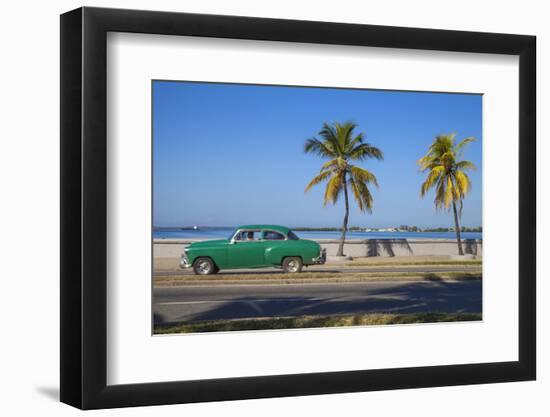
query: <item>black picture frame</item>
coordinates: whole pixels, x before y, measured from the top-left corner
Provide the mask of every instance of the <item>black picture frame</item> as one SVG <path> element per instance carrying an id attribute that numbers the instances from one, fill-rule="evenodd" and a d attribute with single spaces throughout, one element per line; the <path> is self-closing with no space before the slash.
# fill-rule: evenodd
<path id="1" fill-rule="evenodd" d="M 532 380 L 536 377 L 536 149 L 535 141 L 536 76 L 536 38 L 532 36 L 273 19 L 96 8 L 85 7 L 63 14 L 61 18 L 61 355 L 61 401 L 82 409 L 89 409 L 307 395 Z M 264 376 L 107 386 L 107 311 L 106 259 L 107 233 L 107 180 L 106 41 L 108 32 L 120 32 L 345 45 L 517 55 L 519 59 L 519 295 L 519 361 L 507 362 Z"/>

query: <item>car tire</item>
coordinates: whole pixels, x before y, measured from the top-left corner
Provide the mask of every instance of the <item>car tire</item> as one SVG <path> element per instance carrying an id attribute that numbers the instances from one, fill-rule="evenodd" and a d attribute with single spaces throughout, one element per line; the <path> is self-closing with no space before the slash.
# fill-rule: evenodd
<path id="1" fill-rule="evenodd" d="M 301 272 L 303 265 L 302 259 L 299 257 L 288 257 L 283 260 L 282 267 L 285 273 L 297 273 Z"/>
<path id="2" fill-rule="evenodd" d="M 205 257 L 198 257 L 193 264 L 193 270 L 196 275 L 208 275 L 213 274 L 217 272 L 217 267 L 213 261 L 209 258 Z"/>

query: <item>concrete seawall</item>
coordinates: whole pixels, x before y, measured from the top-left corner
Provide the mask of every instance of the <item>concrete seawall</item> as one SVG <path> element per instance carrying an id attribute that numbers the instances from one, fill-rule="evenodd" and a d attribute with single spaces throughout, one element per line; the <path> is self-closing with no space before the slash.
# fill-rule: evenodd
<path id="1" fill-rule="evenodd" d="M 455 240 L 439 239 L 430 240 L 426 239 L 377 239 L 359 240 L 356 239 L 352 240 L 347 240 L 344 247 L 345 254 L 354 257 L 375 257 L 412 256 L 453 256 L 458 254 L 457 244 Z M 188 239 L 155 239 L 154 242 L 153 254 L 155 258 L 166 258 L 179 257 L 184 247 L 189 244 L 198 240 Z M 466 239 L 462 241 L 465 253 L 478 257 L 482 257 L 482 241 L 474 239 Z M 339 242 L 336 240 L 318 239 L 317 241 L 321 246 L 327 250 L 327 255 L 332 256 L 336 254 Z"/>

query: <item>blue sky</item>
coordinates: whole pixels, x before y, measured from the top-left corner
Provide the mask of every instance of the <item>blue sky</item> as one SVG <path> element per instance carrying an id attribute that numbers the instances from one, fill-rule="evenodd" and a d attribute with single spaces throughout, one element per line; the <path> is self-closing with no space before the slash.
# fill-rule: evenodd
<path id="1" fill-rule="evenodd" d="M 343 201 L 323 208 L 324 185 L 319 186 L 304 195 L 304 188 L 318 172 L 323 162 L 322 158 L 302 152 L 305 140 L 317 135 L 324 122 L 354 121 L 366 136 L 366 141 L 384 151 L 384 161 L 368 160 L 358 164 L 376 174 L 381 188 L 373 189 L 374 205 L 372 214 L 361 213 L 352 200 L 349 226 L 382 227 L 404 225 L 416 225 L 422 227 L 453 226 L 452 213 L 436 211 L 433 204 L 433 192 L 423 199 L 418 196 L 425 175 L 418 172 L 416 161 L 424 154 L 436 134 L 456 132 L 458 140 L 472 135 L 478 139 L 465 150 L 464 158 L 472 161 L 478 169 L 470 174 L 473 188 L 464 205 L 461 224 L 472 227 L 481 225 L 482 131 L 482 95 L 382 91 L 153 81 L 153 221 L 155 226 L 230 226 L 249 223 L 270 223 L 291 226 L 340 227 L 344 215 Z"/>

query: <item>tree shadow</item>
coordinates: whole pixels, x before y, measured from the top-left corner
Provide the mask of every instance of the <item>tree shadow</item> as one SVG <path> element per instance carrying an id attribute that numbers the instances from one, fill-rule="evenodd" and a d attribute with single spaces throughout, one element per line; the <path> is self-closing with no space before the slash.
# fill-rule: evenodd
<path id="1" fill-rule="evenodd" d="M 183 322 L 188 323 L 213 320 L 277 317 L 293 317 L 307 315 L 333 315 L 371 313 L 408 313 L 431 312 L 454 313 L 476 313 L 482 311 L 482 289 L 481 282 L 471 282 L 450 283 L 442 281 L 408 283 L 367 289 L 355 289 L 351 292 L 322 295 L 310 295 L 306 293 L 284 296 L 277 294 L 270 297 L 265 294 L 227 299 L 222 302 L 206 303 L 199 309 L 173 311 L 156 324 L 167 324 L 171 322 Z"/>
<path id="2" fill-rule="evenodd" d="M 466 239 L 462 242 L 464 242 L 464 249 L 466 254 L 470 254 L 476 256 L 478 255 L 478 241 L 475 239 Z"/>
<path id="3" fill-rule="evenodd" d="M 439 282 L 443 281 L 443 278 L 438 275 L 434 273 L 428 273 L 424 274 L 424 280 L 429 281 L 434 281 Z"/>
<path id="4" fill-rule="evenodd" d="M 395 257 L 395 249 L 403 249 L 409 254 L 413 254 L 412 249 L 406 239 L 368 239 L 366 241 L 367 251 L 366 256 L 369 257 L 384 256 Z"/>
<path id="5" fill-rule="evenodd" d="M 165 323 L 166 321 L 163 315 L 159 314 L 160 313 L 153 312 L 153 325 L 159 325 Z"/>

